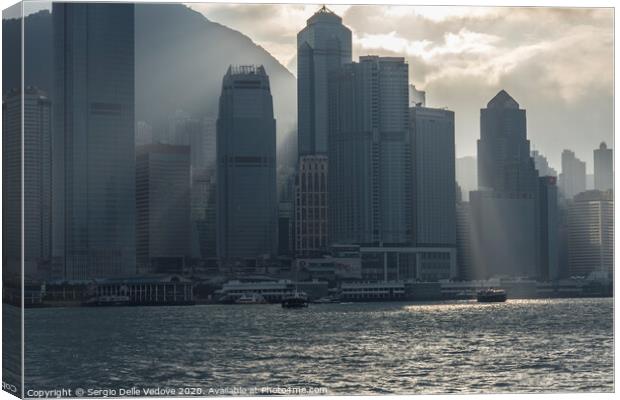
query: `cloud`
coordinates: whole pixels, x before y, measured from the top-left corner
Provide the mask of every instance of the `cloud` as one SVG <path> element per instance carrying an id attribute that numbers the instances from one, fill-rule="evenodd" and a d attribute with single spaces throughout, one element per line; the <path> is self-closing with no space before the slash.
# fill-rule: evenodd
<path id="1" fill-rule="evenodd" d="M 572 148 L 579 157 L 588 161 L 591 170 L 592 151 L 601 140 L 613 142 L 613 8 L 474 7 L 355 6 L 328 6 L 342 16 L 344 23 L 353 31 L 353 57 L 369 54 L 405 56 L 410 68 L 410 81 L 426 91 L 429 106 L 449 107 L 456 112 L 457 155 L 476 155 L 476 141 L 479 136 L 479 110 L 502 88 L 511 93 L 528 112 L 529 139 L 543 152 L 558 169 L 562 148 Z M 270 52 L 294 73 L 296 69 L 296 34 L 318 7 L 313 5 L 238 5 L 193 3 L 191 7 L 201 12 L 210 19 L 243 32 Z"/>

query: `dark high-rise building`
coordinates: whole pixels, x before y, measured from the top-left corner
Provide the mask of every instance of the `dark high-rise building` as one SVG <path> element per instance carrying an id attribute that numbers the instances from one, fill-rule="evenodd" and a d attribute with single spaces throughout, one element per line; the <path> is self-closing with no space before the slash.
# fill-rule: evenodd
<path id="1" fill-rule="evenodd" d="M 328 143 L 328 76 L 331 71 L 338 70 L 341 65 L 351 62 L 351 31 L 342 24 L 342 19 L 324 6 L 307 20 L 307 26 L 297 34 L 298 68 L 298 147 L 300 156 L 307 155 L 326 154 Z"/>
<path id="2" fill-rule="evenodd" d="M 188 146 L 178 146 L 162 144 L 153 144 L 138 147 L 136 153 L 136 201 L 137 223 L 137 260 L 140 273 L 182 273 L 191 256 L 190 193 L 190 150 Z"/>
<path id="3" fill-rule="evenodd" d="M 530 157 L 530 145 L 527 139 L 526 122 L 526 113 L 508 93 L 502 89 L 488 104 L 486 109 L 481 109 L 481 135 L 478 144 L 478 183 L 480 190 L 471 192 L 470 197 L 473 238 L 472 251 L 477 277 L 510 276 L 521 276 L 536 277 L 540 276 L 539 235 L 540 223 L 538 209 L 538 176 L 533 161 Z"/>
<path id="4" fill-rule="evenodd" d="M 328 141 L 328 82 L 330 74 L 338 70 L 343 64 L 351 62 L 351 31 L 343 25 L 341 18 L 324 6 L 306 21 L 308 25 L 297 34 L 298 68 L 297 88 L 298 92 L 298 160 L 294 207 L 295 219 L 295 233 L 294 244 L 296 254 L 307 256 L 328 253 L 327 205 Z"/>
<path id="5" fill-rule="evenodd" d="M 531 151 L 531 156 L 534 161 L 535 167 L 538 172 L 538 175 L 542 177 L 545 176 L 550 176 L 557 177 L 557 171 L 549 165 L 547 158 L 543 154 L 536 150 Z"/>
<path id="6" fill-rule="evenodd" d="M 251 259 L 261 256 L 274 256 L 277 252 L 277 207 L 276 162 L 276 124 L 273 114 L 273 106 L 268 75 L 262 66 L 231 66 L 223 79 L 217 124 L 217 236 L 218 256 L 225 264 L 236 259 Z"/>
<path id="7" fill-rule="evenodd" d="M 479 188 L 511 193 L 526 192 L 532 193 L 536 191 L 537 183 L 537 175 L 533 161 L 530 157 L 530 143 L 527 138 L 526 119 L 526 113 L 524 109 L 520 109 L 518 104 L 506 91 L 502 90 L 487 104 L 487 109 L 481 109 L 480 122 L 480 138 L 478 142 L 478 184 Z"/>
<path id="8" fill-rule="evenodd" d="M 559 177 L 559 185 L 561 193 L 566 200 L 571 200 L 576 194 L 586 191 L 586 163 L 577 158 L 574 152 L 569 150 L 564 150 L 562 153 L 562 171 Z"/>
<path id="9" fill-rule="evenodd" d="M 409 127 L 408 90 L 408 67 L 403 58 L 367 56 L 360 58 L 359 63 L 347 64 L 330 77 L 329 184 L 328 188 L 329 216 L 328 220 L 330 242 L 335 244 L 370 243 L 412 244 L 411 216 L 412 206 L 411 187 L 411 147 Z M 454 191 L 454 180 L 450 185 Z"/>
<path id="10" fill-rule="evenodd" d="M 413 196 L 413 235 L 416 245 L 420 247 L 429 246 L 439 246 L 452 247 L 456 246 L 455 170 L 454 112 L 448 110 L 428 108 L 419 106 L 410 109 L 411 148 L 412 160 Z"/>
<path id="11" fill-rule="evenodd" d="M 54 3 L 52 7 L 54 52 L 53 132 L 52 149 L 53 209 L 52 214 L 54 275 L 68 279 L 80 279 L 132 275 L 136 272 L 135 222 L 134 71 L 134 8 L 133 4 L 85 3 Z"/>
<path id="12" fill-rule="evenodd" d="M 23 217 L 24 273 L 26 277 L 45 278 L 48 272 L 51 255 L 51 104 L 47 94 L 34 87 L 26 87 L 23 93 L 17 90 L 9 91 L 4 100 L 3 107 L 3 115 L 5 179 L 5 201 L 11 202 L 19 197 L 19 193 L 23 190 Z M 6 230 L 21 230 L 20 214 L 11 215 L 7 213 L 4 217 Z M 20 158 L 22 142 L 23 144 L 23 185 L 13 186 L 21 181 L 21 166 L 12 164 Z M 17 243 L 5 242 L 8 252 L 19 251 L 21 246 Z M 23 138 L 21 129 L 15 129 L 21 125 L 20 117 L 23 104 Z M 8 234 L 6 238 L 14 238 L 13 234 Z M 15 254 L 16 260 L 21 256 Z"/>
<path id="13" fill-rule="evenodd" d="M 473 244 L 472 243 L 473 238 L 471 214 L 470 202 L 457 202 L 456 207 L 456 235 L 457 257 L 457 275 L 460 280 L 471 280 L 477 277 L 474 268 L 472 249 Z"/>
<path id="14" fill-rule="evenodd" d="M 606 143 L 602 142 L 599 147 L 600 148 L 594 150 L 594 189 L 602 191 L 613 189 L 613 151 L 607 147 Z"/>
<path id="15" fill-rule="evenodd" d="M 559 224 L 557 183 L 557 178 L 553 176 L 542 176 L 537 180 L 539 181 L 538 194 L 539 216 L 539 253 L 540 259 L 539 263 L 540 271 L 539 278 L 546 280 L 556 280 L 562 277 L 559 265 L 559 235 L 558 228 Z"/>
<path id="16" fill-rule="evenodd" d="M 473 227 L 472 248 L 475 279 L 505 276 L 517 276 L 534 278 L 539 276 L 538 235 L 538 207 L 536 198 L 534 194 L 498 192 L 489 190 L 479 190 L 470 192 L 471 219 Z"/>

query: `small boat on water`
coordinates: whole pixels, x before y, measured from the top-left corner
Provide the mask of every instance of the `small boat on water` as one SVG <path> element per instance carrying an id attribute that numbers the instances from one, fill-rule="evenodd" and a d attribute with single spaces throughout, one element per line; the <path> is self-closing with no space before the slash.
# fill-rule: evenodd
<path id="1" fill-rule="evenodd" d="M 335 297 L 327 296 L 328 297 L 324 297 L 314 300 L 313 303 L 318 304 L 327 304 L 340 303 L 340 302 L 339 298 Z"/>
<path id="2" fill-rule="evenodd" d="M 235 300 L 234 303 L 237 304 L 246 304 L 244 305 L 253 304 L 266 304 L 267 302 L 265 298 L 261 295 L 257 293 L 252 293 L 248 294 L 244 294 L 240 297 Z"/>
<path id="3" fill-rule="evenodd" d="M 117 306 L 122 306 L 131 305 L 129 296 L 125 296 L 119 295 L 117 296 L 112 295 L 108 296 L 102 296 L 94 297 L 88 300 L 81 305 L 85 306 L 94 307 Z"/>
<path id="4" fill-rule="evenodd" d="M 291 294 L 283 296 L 282 301 L 282 308 L 299 308 L 308 307 L 309 301 L 307 295 L 303 292 L 296 291 Z"/>
<path id="5" fill-rule="evenodd" d="M 479 291 L 477 294 L 477 302 L 505 302 L 507 298 L 507 294 L 505 290 L 499 289 L 490 288 L 488 289 Z"/>

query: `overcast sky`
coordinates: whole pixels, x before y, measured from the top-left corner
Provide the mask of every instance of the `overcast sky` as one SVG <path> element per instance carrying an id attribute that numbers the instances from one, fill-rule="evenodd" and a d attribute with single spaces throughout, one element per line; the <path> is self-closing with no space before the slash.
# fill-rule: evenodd
<path id="1" fill-rule="evenodd" d="M 476 141 L 479 136 L 479 110 L 501 89 L 506 89 L 527 110 L 528 134 L 533 147 L 546 155 L 553 166 L 559 169 L 561 149 L 569 148 L 588 163 L 588 171 L 592 171 L 592 151 L 603 140 L 613 147 L 613 9 L 427 7 L 395 6 L 329 6 L 353 32 L 353 58 L 368 54 L 405 56 L 409 64 L 409 81 L 427 92 L 427 106 L 446 107 L 455 111 L 457 156 L 476 155 Z M 296 33 L 305 26 L 306 21 L 319 7 L 315 5 L 296 5 L 206 4 L 192 3 L 190 7 L 201 12 L 208 18 L 244 33 L 267 50 L 296 74 Z"/>

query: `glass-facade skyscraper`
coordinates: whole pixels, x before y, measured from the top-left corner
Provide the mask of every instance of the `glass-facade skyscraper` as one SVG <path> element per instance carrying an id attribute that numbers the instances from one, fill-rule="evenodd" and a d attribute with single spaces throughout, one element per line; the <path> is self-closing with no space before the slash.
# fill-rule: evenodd
<path id="1" fill-rule="evenodd" d="M 351 31 L 342 24 L 342 19 L 324 6 L 307 20 L 307 26 L 297 34 L 298 76 L 297 82 L 298 94 L 298 143 L 299 155 L 327 154 L 328 142 L 328 77 L 330 72 L 338 69 L 341 65 L 351 62 Z"/>
<path id="2" fill-rule="evenodd" d="M 412 107 L 410 111 L 411 147 L 413 174 L 412 190 L 413 194 L 414 239 L 417 246 L 434 246 L 441 245 L 450 247 L 456 246 L 456 197 L 454 119 L 454 112 L 448 110 L 423 107 Z"/>
<path id="3" fill-rule="evenodd" d="M 297 83 L 298 109 L 298 160 L 295 190 L 295 253 L 300 256 L 319 255 L 326 252 L 329 244 L 327 224 L 328 215 L 327 210 L 329 196 L 326 181 L 329 168 L 328 149 L 328 103 L 329 75 L 345 64 L 351 62 L 351 31 L 342 24 L 342 19 L 324 6 L 307 20 L 307 25 L 297 35 L 298 76 Z"/>
<path id="4" fill-rule="evenodd" d="M 223 263 L 240 259 L 251 259 L 261 256 L 275 256 L 277 252 L 277 205 L 276 164 L 276 123 L 273 113 L 273 105 L 269 78 L 263 66 L 231 66 L 223 79 L 217 124 L 217 235 L 218 257 Z"/>
<path id="5" fill-rule="evenodd" d="M 478 142 L 478 187 L 503 192 L 512 193 L 525 192 L 532 193 L 536 191 L 537 183 L 537 175 L 533 161 L 530 156 L 530 143 L 527 138 L 526 113 L 524 109 L 520 109 L 518 104 L 506 91 L 502 90 L 493 98 L 489 101 L 486 109 L 481 109 L 480 120 L 480 138 Z"/>
<path id="6" fill-rule="evenodd" d="M 330 77 L 329 157 L 330 167 L 328 182 L 329 202 L 329 234 L 331 243 L 375 243 L 410 244 L 412 240 L 411 233 L 411 164 L 408 97 L 408 66 L 402 57 L 388 57 L 366 56 L 360 58 L 359 63 L 347 64 Z"/>
<path id="7" fill-rule="evenodd" d="M 84 279 L 132 275 L 136 274 L 135 235 L 134 57 L 134 8 L 133 4 L 79 3 L 54 3 L 52 11 L 54 52 L 53 141 L 53 271 L 55 276 L 67 279 Z"/>

